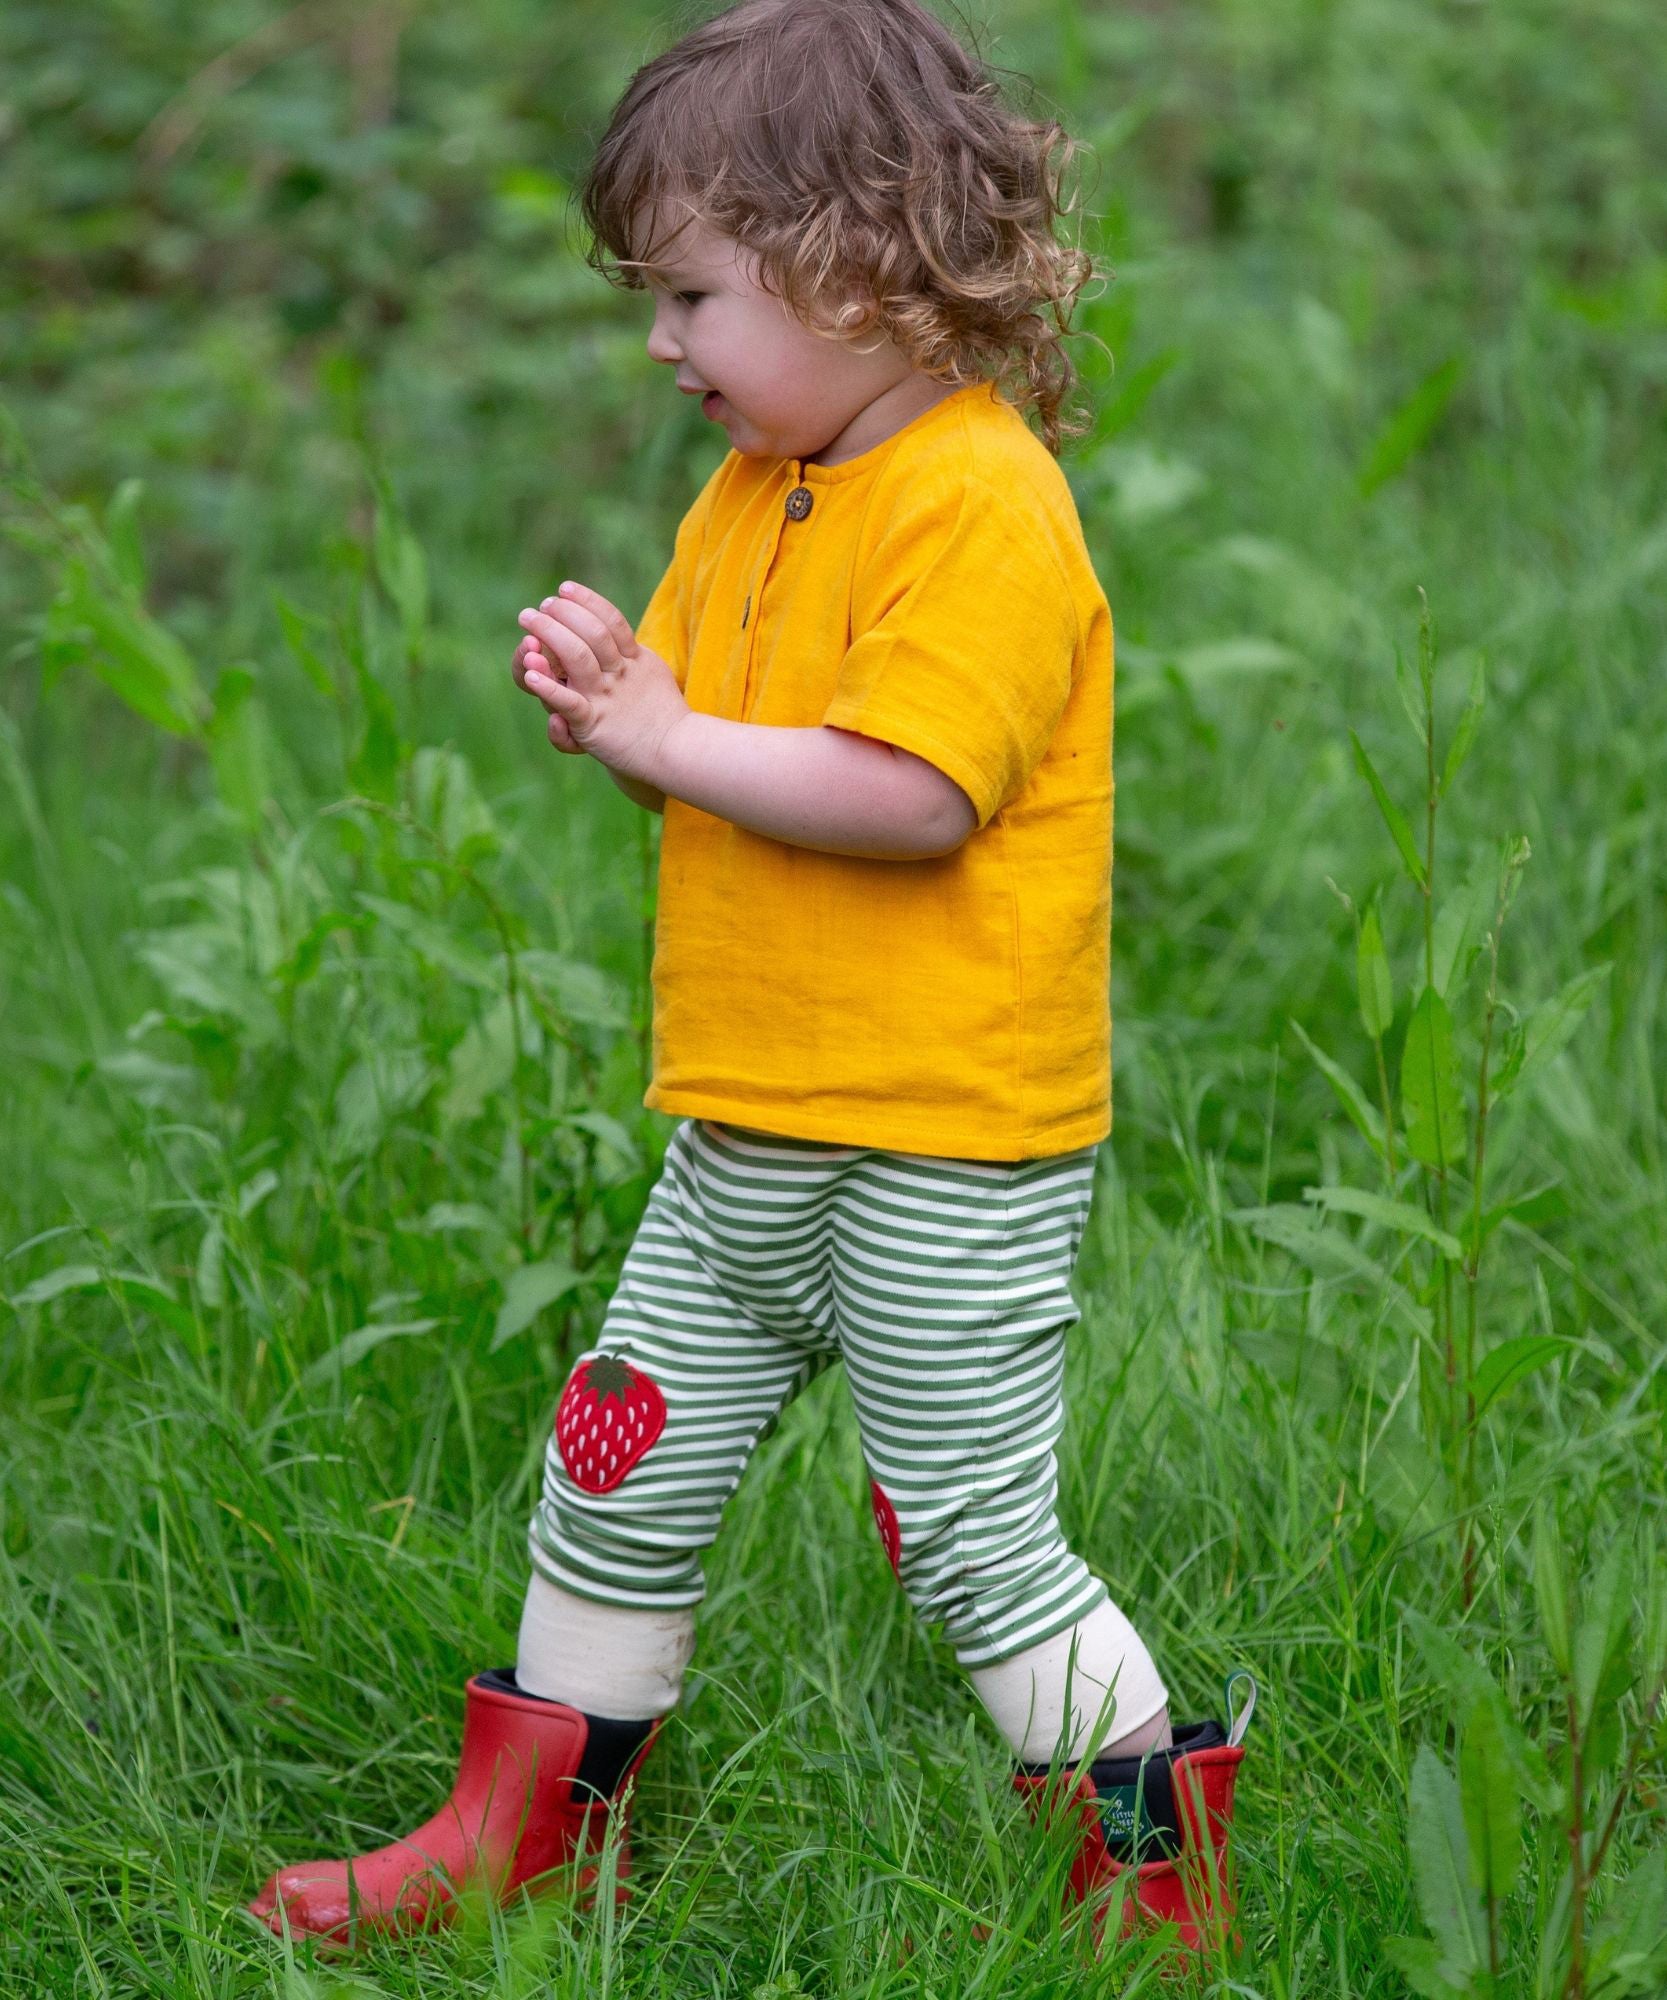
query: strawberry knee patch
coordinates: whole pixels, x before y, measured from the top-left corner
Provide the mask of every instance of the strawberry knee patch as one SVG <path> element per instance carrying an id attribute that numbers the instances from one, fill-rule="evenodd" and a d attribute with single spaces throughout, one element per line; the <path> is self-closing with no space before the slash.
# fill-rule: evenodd
<path id="1" fill-rule="evenodd" d="M 561 1457 L 576 1485 L 587 1492 L 604 1493 L 620 1483 L 660 1437 L 668 1416 L 663 1394 L 653 1379 L 618 1356 L 601 1354 L 579 1364 L 568 1381 L 555 1415 L 555 1434 Z"/>
<path id="2" fill-rule="evenodd" d="M 894 1572 L 900 1578 L 901 1535 L 897 1514 L 891 1501 L 877 1481 L 871 1479 L 871 1503 L 877 1528 Z"/>

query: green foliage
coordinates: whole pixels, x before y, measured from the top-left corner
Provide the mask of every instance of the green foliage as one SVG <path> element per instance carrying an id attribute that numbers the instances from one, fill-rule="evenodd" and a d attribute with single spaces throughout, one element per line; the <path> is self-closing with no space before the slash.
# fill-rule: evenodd
<path id="1" fill-rule="evenodd" d="M 1409 1797 L 1408 1839 L 1420 1907 L 1435 1936 L 1435 1948 L 1420 1948 L 1399 1940 L 1399 1964 L 1416 1990 L 1437 2000 L 1466 1992 L 1486 1963 L 1486 1921 L 1473 1870 L 1473 1851 L 1467 1842 L 1467 1824 L 1457 1781 L 1427 1746 L 1421 1746 L 1414 1761 Z"/>
<path id="2" fill-rule="evenodd" d="M 1362 496 L 1370 496 L 1402 470 L 1427 442 L 1459 387 L 1463 370 L 1461 357 L 1451 356 L 1434 368 L 1389 416 L 1371 447 L 1357 481 Z"/>
<path id="3" fill-rule="evenodd" d="M 1649 1749 L 1664 1690 L 1664 1671 L 1653 1628 L 1656 1602 L 1653 1558 L 1635 1619 L 1634 1553 L 1625 1533 L 1613 1539 L 1589 1588 L 1573 1599 L 1577 1622 L 1571 1630 L 1563 1556 L 1548 1512 L 1536 1520 L 1533 1555 L 1542 1637 L 1564 1688 L 1563 1714 L 1547 1729 L 1558 1741 L 1555 1754 L 1528 1736 L 1486 1668 L 1432 1621 L 1416 1613 L 1410 1620 L 1421 1650 L 1446 1687 L 1461 1734 L 1456 1778 L 1427 1742 L 1415 1754 L 1410 1790 L 1408 1837 L 1420 1914 L 1433 1937 L 1387 1939 L 1390 1954 L 1416 1991 L 1436 1999 L 1503 1992 L 1505 1910 L 1522 1874 L 1525 1826 L 1530 1815 L 1549 1823 L 1561 1861 L 1540 1928 L 1535 1994 L 1646 1995 L 1667 1973 L 1667 1932 L 1654 1920 L 1663 1907 L 1662 1847 L 1611 1888 L 1601 1919 L 1592 1926 L 1588 1906 L 1636 1773 Z M 1623 1728 L 1623 1696 L 1637 1692 L 1637 1706 Z"/>
<path id="4" fill-rule="evenodd" d="M 594 1925 L 518 1909 L 348 1974 L 285 1957 L 237 1908 L 272 1865 L 414 1825 L 449 1765 L 464 1674 L 513 1653 L 530 1500 L 559 1382 L 599 1325 L 669 1128 L 645 1108 L 656 829 L 581 760 L 555 758 L 507 675 L 515 606 L 573 573 L 635 612 L 721 442 L 643 354 L 644 315 L 585 268 L 567 202 L 617 91 L 680 23 L 644 8 L 12 4 L 0 10 L 0 1062 L 0 1603 L 12 1642 L 0 1673 L 0 1993 L 830 1993 L 1154 1991 L 1145 1945 L 1090 1973 L 1058 1917 L 959 1665 L 908 1617 L 873 1539 L 860 1456 L 837 1374 L 792 1405 L 725 1512 L 689 1695 L 646 1779 L 632 1910 Z M 1593 6 L 1095 9 L 1015 3 L 983 16 L 990 40 L 1096 148 L 1082 235 L 1116 274 L 1078 302 L 1088 432 L 1062 462 L 1118 623 L 1117 1124 L 1085 1246 L 1059 1467 L 1065 1530 L 1141 1626 L 1188 1720 L 1232 1663 L 1256 1667 L 1266 1700 L 1237 1793 L 1244 1948 L 1227 1971 L 1247 1994 L 1560 1993 L 1659 1993 L 1667 1912 L 1660 1701 L 1667 1609 L 1647 1544 L 1663 1510 L 1663 932 L 1667 466 L 1659 449 L 1667 182 L 1657 9 L 1635 0 Z M 1405 644 L 1421 587 L 1445 632 Z"/>
<path id="5" fill-rule="evenodd" d="M 1403 1124 L 1409 1152 L 1424 1166 L 1442 1171 L 1459 1166 L 1466 1153 L 1465 1111 L 1451 1016 L 1440 995 L 1432 985 L 1421 992 L 1408 1024 L 1400 1068 Z"/>
<path id="6" fill-rule="evenodd" d="M 1357 975 L 1361 1020 L 1369 1037 L 1378 1042 L 1387 1033 L 1395 1018 L 1392 975 L 1384 945 L 1378 907 L 1374 902 L 1367 910 L 1361 924 L 1357 955 Z"/>

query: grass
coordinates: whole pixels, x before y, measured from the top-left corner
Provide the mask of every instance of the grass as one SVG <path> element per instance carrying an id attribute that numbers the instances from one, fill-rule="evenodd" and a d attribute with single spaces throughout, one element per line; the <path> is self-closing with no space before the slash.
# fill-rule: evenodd
<path id="1" fill-rule="evenodd" d="M 714 442 L 642 359 L 640 322 L 563 250 L 553 224 L 584 122 L 524 78 L 560 72 L 594 121 L 650 32 L 501 2 L 406 29 L 394 122 L 352 108 L 353 49 L 301 48 L 225 101 L 155 197 L 129 158 L 133 134 L 247 24 L 229 5 L 170 20 L 21 5 L 4 27 L 24 173 L 0 216 L 11 446 L 0 776 L 0 1616 L 0 1994 L 326 1994 L 345 1975 L 378 1993 L 1042 1994 L 1160 1990 L 1138 1952 L 1091 1965 L 1052 1917 L 1057 1881 L 1006 1786 L 1007 1760 L 940 1637 L 914 1625 L 877 1545 L 840 1372 L 808 1390 L 750 1467 L 711 1555 L 690 1692 L 641 1778 L 634 1905 L 617 1923 L 513 1912 L 337 1973 L 288 1959 L 237 1912 L 274 1864 L 401 1831 L 449 1779 L 466 1676 L 512 1657 L 536 1464 L 567 1362 L 595 1330 L 670 1127 L 640 1107 L 653 832 L 597 771 L 549 754 L 507 682 L 514 608 L 559 572 L 639 604 Z M 1438 1802 L 1420 1751 L 1462 1763 L 1485 1738 L 1444 1634 L 1481 1666 L 1557 1773 L 1569 1730 L 1532 1527 L 1545 1507 L 1587 1620 L 1606 1550 L 1662 1541 L 1664 756 L 1667 746 L 1660 91 L 1646 6 L 1412 9 L 995 10 L 1003 59 L 1034 72 L 1103 155 L 1092 226 L 1119 276 L 1085 312 L 1118 364 L 1085 357 L 1101 425 L 1067 463 L 1119 628 L 1116 1118 L 1080 1268 L 1061 1506 L 1070 1537 L 1139 1621 L 1187 1716 L 1218 1711 L 1223 1675 L 1248 1664 L 1263 1685 L 1239 1798 L 1244 1953 L 1213 1976 L 1279 1999 L 1406 1992 L 1388 1937 L 1426 1937 Z M 1538 1332 L 1565 1344 L 1482 1414 L 1477 1435 L 1478 1590 L 1465 1607 L 1454 1496 L 1432 1407 L 1424 1252 L 1381 1222 L 1336 1213 L 1309 1237 L 1267 1224 L 1316 1185 L 1383 1191 L 1384 1176 L 1291 1024 L 1374 1091 L 1348 912 L 1381 890 L 1400 1054 L 1423 918 L 1349 752 L 1351 727 L 1409 811 L 1422 779 L 1393 664 L 1415 650 L 1421 588 L 1440 632 L 1442 731 L 1485 657 L 1489 708 L 1441 824 L 1443 896 L 1514 834 L 1533 850 L 1503 943 L 1501 987 L 1522 1014 L 1599 964 L 1611 968 L 1576 1032 L 1489 1124 L 1490 1201 L 1555 1186 L 1489 1240 L 1483 1349 Z M 177 639 L 208 723 L 171 735 L 131 713 L 81 609 L 51 619 L 79 547 Z M 1501 1996 L 1564 1991 L 1561 1809 L 1527 1773 L 1521 1873 L 1498 1903 Z M 1662 1742 L 1638 1665 L 1606 1676 L 1599 1708 L 1643 1744 L 1593 1902 L 1600 1915 L 1663 1849 Z M 1591 1994 L 1660 1991 L 1659 1931 L 1592 1969 Z M 1451 996 L 1469 1063 L 1486 975 L 1480 963 Z M 140 476 L 135 531 L 110 497 Z M 242 708 L 219 677 L 255 670 Z"/>

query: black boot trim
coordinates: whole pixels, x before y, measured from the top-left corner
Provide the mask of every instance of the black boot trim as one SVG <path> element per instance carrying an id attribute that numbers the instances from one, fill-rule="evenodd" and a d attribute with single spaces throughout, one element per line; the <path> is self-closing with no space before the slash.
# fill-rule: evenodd
<path id="1" fill-rule="evenodd" d="M 588 1727 L 585 1746 L 574 1781 L 575 1795 L 581 1799 L 595 1793 L 612 1799 L 626 1770 L 647 1739 L 657 1718 L 624 1719 L 579 1712 L 585 1715 Z M 518 1685 L 514 1668 L 485 1670 L 476 1677 L 485 1686 L 526 1699 L 543 1700 L 548 1698 L 530 1695 Z"/>
<path id="2" fill-rule="evenodd" d="M 1175 1803 L 1173 1771 L 1174 1761 L 1193 1753 L 1226 1746 L 1226 1731 L 1219 1722 L 1207 1721 L 1173 1729 L 1174 1742 L 1166 1749 L 1127 1757 L 1101 1757 L 1086 1767 L 1102 1805 L 1101 1822 L 1108 1852 L 1119 1863 L 1174 1859 L 1184 1850 L 1184 1834 Z M 1019 1763 L 1018 1770 L 1027 1775 L 1046 1776 L 1049 1763 Z"/>

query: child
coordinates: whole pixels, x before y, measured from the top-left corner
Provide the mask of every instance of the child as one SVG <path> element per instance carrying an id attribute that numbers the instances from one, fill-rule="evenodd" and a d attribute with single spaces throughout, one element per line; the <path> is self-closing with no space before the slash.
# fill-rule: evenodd
<path id="1" fill-rule="evenodd" d="M 1055 1513 L 1065 1337 L 1080 1317 L 1069 1287 L 1110 1115 L 1111 620 L 1056 453 L 1071 370 L 1060 339 L 1090 260 L 1057 242 L 1059 127 L 1018 119 L 961 44 L 916 0 L 743 0 L 640 69 L 612 117 L 583 191 L 597 269 L 653 296 L 649 347 L 732 446 L 679 526 L 673 559 L 635 631 L 605 596 L 571 582 L 521 618 L 514 678 L 548 710 L 551 743 L 597 760 L 633 799 L 664 816 L 654 968 L 654 1074 L 645 1102 L 679 1120 L 598 1339 L 565 1384 L 550 1440 L 516 1666 L 471 1679 L 457 1785 L 440 1813 L 401 1842 L 347 1862 L 313 1863 L 274 1875 L 252 1907 L 269 1925 L 337 1940 L 445 1919 L 458 1883 L 483 1878 L 497 1895 L 571 1864 L 586 1895 L 609 1815 L 625 1823 L 631 1782 L 679 1695 L 720 1512 L 786 1403 L 837 1359 L 845 1361 L 884 1548 L 917 1613 L 946 1632 L 1016 1762 L 1012 1780 L 1034 1813 L 1058 1783 L 1077 1828 L 1070 1897 L 1090 1899 L 1130 1868 L 1123 1918 L 1172 1916 L 1189 1944 L 1219 1936 L 1232 1906 L 1221 1876 L 1243 1722 L 1171 1728 L 1167 1688 L 1138 1633 L 1062 1535 Z"/>

